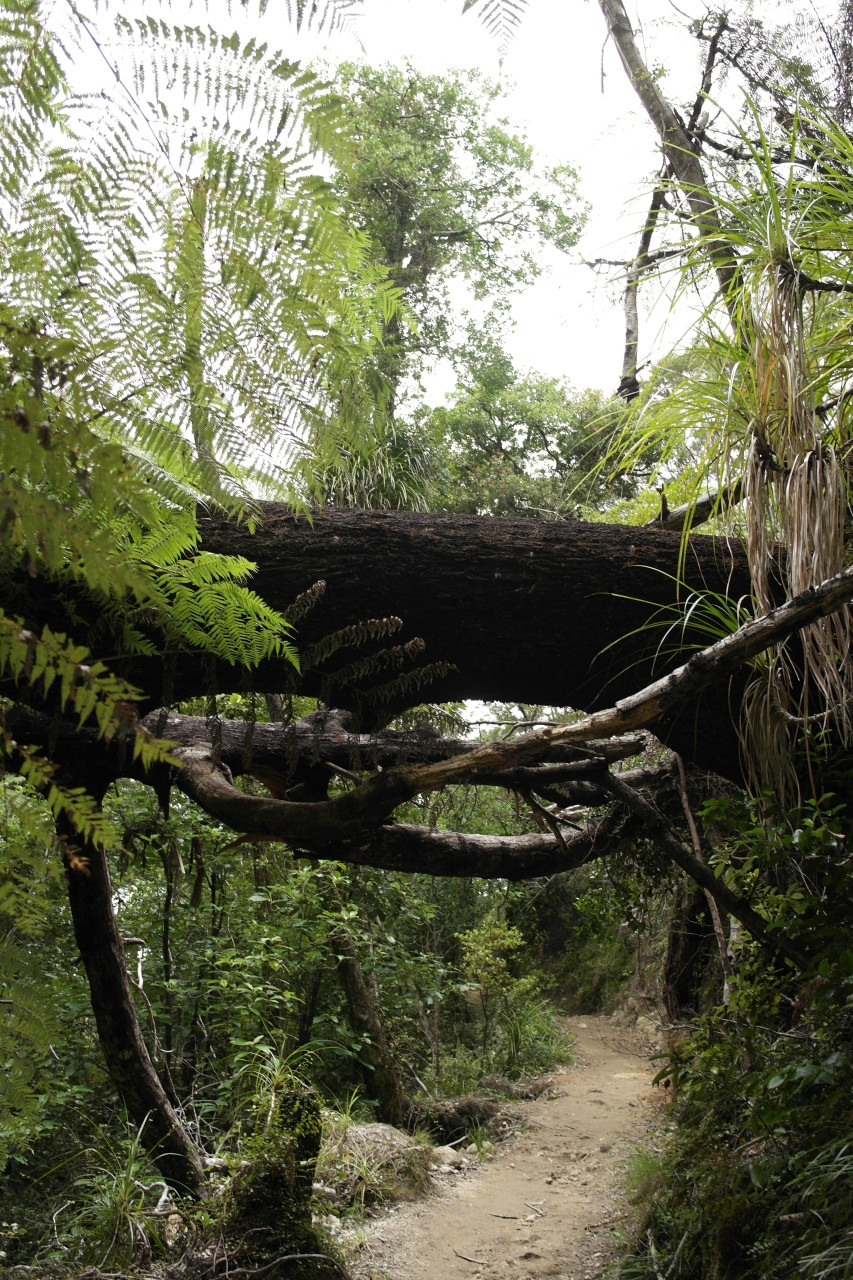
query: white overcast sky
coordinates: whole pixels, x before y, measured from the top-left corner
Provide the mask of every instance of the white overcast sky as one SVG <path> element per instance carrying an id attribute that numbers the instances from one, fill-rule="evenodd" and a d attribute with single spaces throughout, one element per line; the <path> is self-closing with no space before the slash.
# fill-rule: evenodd
<path id="1" fill-rule="evenodd" d="M 474 13 L 462 14 L 462 0 L 364 0 L 347 33 L 338 29 L 327 41 L 312 34 L 293 43 L 293 34 L 272 19 L 269 42 L 285 44 L 307 58 L 321 53 L 331 62 L 361 58 L 372 64 L 410 62 L 427 73 L 475 67 L 511 89 L 505 110 L 512 122 L 523 129 L 544 161 L 570 163 L 579 170 L 581 193 L 593 207 L 587 231 L 576 255 L 551 254 L 547 271 L 515 304 L 516 327 L 509 345 L 518 367 L 566 377 L 577 387 L 595 386 L 612 393 L 619 381 L 624 334 L 618 286 L 609 286 L 580 260 L 600 257 L 622 259 L 631 256 L 657 162 L 654 134 L 626 78 L 612 45 L 605 46 L 606 27 L 596 0 L 531 0 L 501 66 L 497 44 Z M 635 26 L 646 41 L 650 61 L 668 64 L 668 86 L 689 96 L 698 84 L 698 46 L 684 35 L 684 19 L 667 0 L 641 0 L 639 7 L 628 5 Z M 656 341 L 657 355 L 679 336 L 677 323 L 661 336 L 667 310 L 663 307 L 643 322 L 641 358 Z"/>
<path id="2" fill-rule="evenodd" d="M 593 209 L 582 241 L 574 255 L 549 254 L 545 273 L 515 302 L 515 328 L 508 345 L 518 367 L 568 378 L 577 388 L 594 387 L 613 393 L 619 381 L 624 340 L 620 284 L 584 266 L 584 260 L 632 258 L 659 160 L 654 131 L 637 100 L 607 33 L 597 0 L 530 0 L 502 62 L 496 42 L 474 12 L 462 15 L 462 0 L 363 0 L 345 27 L 325 36 L 313 31 L 296 35 L 287 19 L 288 3 L 270 0 L 263 20 L 248 14 L 236 0 L 160 0 L 173 16 L 227 30 L 235 23 L 289 57 L 333 65 L 358 58 L 374 65 L 410 63 L 424 72 L 440 74 L 454 68 L 476 68 L 507 87 L 505 115 L 528 136 L 543 163 L 571 163 L 580 173 L 580 192 Z M 691 101 L 698 88 L 700 47 L 685 31 L 690 17 L 706 13 L 704 0 L 625 0 L 649 67 L 663 72 L 665 90 L 676 103 Z M 682 339 L 691 321 L 691 308 L 682 304 L 673 318 L 653 287 L 641 294 L 640 362 L 662 356 Z M 785 21 L 802 5 L 831 12 L 837 0 L 756 0 L 753 12 Z M 447 370 L 427 385 L 433 401 L 452 388 L 453 379 Z M 135 0 L 141 10 L 152 8 L 145 0 Z"/>

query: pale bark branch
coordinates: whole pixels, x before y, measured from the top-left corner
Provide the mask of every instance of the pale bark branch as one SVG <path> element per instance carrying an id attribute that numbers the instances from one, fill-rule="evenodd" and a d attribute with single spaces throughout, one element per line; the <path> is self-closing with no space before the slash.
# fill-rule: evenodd
<path id="1" fill-rule="evenodd" d="M 727 942 L 721 913 L 716 899 L 709 889 L 705 888 L 705 893 L 718 947 L 725 989 L 723 1002 L 727 1002 L 728 989 L 733 975 L 733 968 Z M 683 759 L 676 753 L 674 757 L 678 773 L 681 800 L 695 856 L 698 862 L 705 865 L 698 828 L 692 809 L 688 790 L 687 777 Z"/>
<path id="2" fill-rule="evenodd" d="M 657 527 L 677 532 L 693 528 L 722 513 L 730 507 L 739 504 L 743 498 L 743 482 L 739 479 L 732 485 L 726 486 L 714 494 L 708 494 L 694 501 L 667 510 L 666 514 L 657 516 L 654 520 L 647 522 L 647 527 Z"/>
<path id="3" fill-rule="evenodd" d="M 437 762 L 392 768 L 377 774 L 341 797 L 312 804 L 251 797 L 237 790 L 209 744 L 175 749 L 184 767 L 175 773 L 175 784 L 212 815 L 238 831 L 251 832 L 255 838 L 279 839 L 297 846 L 321 851 L 331 844 L 356 844 L 370 850 L 373 830 L 382 824 L 398 805 L 420 793 L 438 790 L 449 784 L 476 781 L 482 776 L 526 766 L 547 758 L 556 749 L 637 730 L 655 723 L 682 703 L 727 678 L 744 663 L 817 619 L 843 608 L 853 596 L 853 571 L 852 567 L 763 616 L 746 622 L 738 631 L 694 655 L 680 668 L 604 711 L 591 714 L 574 724 L 551 726 L 513 739 L 484 743 L 468 753 Z M 742 914 L 738 918 L 751 927 Z"/>
<path id="4" fill-rule="evenodd" d="M 657 186 L 653 193 L 645 224 L 642 230 L 637 253 L 627 272 L 624 300 L 625 328 L 626 333 L 622 369 L 617 395 L 629 401 L 639 396 L 638 367 L 637 361 L 639 338 L 638 295 L 640 279 L 647 266 L 652 237 L 656 228 L 659 214 L 664 203 L 665 193 L 663 187 Z"/>
<path id="5" fill-rule="evenodd" d="M 722 681 L 749 660 L 818 619 L 843 608 L 853 596 L 853 566 L 816 587 L 811 588 L 771 612 L 749 621 L 737 631 L 694 655 L 687 662 L 668 675 L 605 710 L 594 713 L 573 724 L 546 728 L 506 743 L 487 743 L 466 757 L 413 768 L 406 772 L 416 791 L 436 789 L 451 782 L 469 780 L 479 772 L 518 765 L 541 759 L 556 746 L 565 746 L 583 739 L 597 739 L 649 727 L 680 704 Z"/>
<path id="6" fill-rule="evenodd" d="M 714 267 L 724 300 L 731 306 L 730 296 L 738 275 L 738 268 L 730 246 L 723 240 L 715 202 L 709 190 L 706 175 L 694 148 L 693 139 L 671 105 L 660 90 L 656 77 L 647 67 L 637 46 L 632 27 L 621 0 L 599 0 L 600 6 L 628 77 L 659 136 L 664 156 L 688 203 L 696 228 L 704 238 L 706 251 Z"/>

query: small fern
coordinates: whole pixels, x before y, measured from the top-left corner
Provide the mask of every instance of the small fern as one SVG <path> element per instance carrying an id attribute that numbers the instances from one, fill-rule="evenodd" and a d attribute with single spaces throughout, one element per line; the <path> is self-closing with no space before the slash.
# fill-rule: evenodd
<path id="1" fill-rule="evenodd" d="M 366 691 L 362 696 L 365 705 L 372 707 L 386 706 L 396 700 L 405 701 L 412 692 L 420 692 L 432 682 L 443 679 L 456 670 L 454 664 L 442 661 L 437 661 L 401 674 L 391 681 Z"/>
<path id="2" fill-rule="evenodd" d="M 28 1143 L 46 1101 L 46 1092 L 35 1087 L 40 1063 L 46 1060 L 50 1052 L 51 1041 L 59 1038 L 61 1031 L 52 1012 L 48 994 L 32 974 L 29 956 L 20 938 L 9 930 L 0 940 L 0 1062 L 3 1072 L 3 1088 L 0 1092 L 0 1168 L 4 1168 L 10 1155 Z"/>

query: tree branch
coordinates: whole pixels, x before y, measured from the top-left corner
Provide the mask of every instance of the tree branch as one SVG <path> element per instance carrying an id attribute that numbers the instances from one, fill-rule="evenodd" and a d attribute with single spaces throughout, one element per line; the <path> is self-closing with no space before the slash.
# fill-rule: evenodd
<path id="1" fill-rule="evenodd" d="M 184 767 L 176 772 L 175 784 L 209 813 L 234 829 L 320 851 L 337 842 L 354 843 L 367 838 L 366 850 L 371 847 L 371 829 L 381 825 L 397 805 L 419 794 L 540 761 L 557 749 L 649 726 L 706 689 L 724 680 L 745 662 L 819 618 L 843 608 L 853 596 L 853 566 L 818 587 L 810 589 L 770 613 L 745 623 L 739 630 L 693 656 L 677 670 L 609 708 L 569 725 L 550 726 L 514 739 L 489 742 L 447 760 L 387 769 L 341 797 L 312 804 L 246 796 L 234 787 L 227 769 L 217 760 L 214 746 L 201 744 L 175 750 Z"/>
<path id="2" fill-rule="evenodd" d="M 661 92 L 656 78 L 645 65 L 636 43 L 633 30 L 621 0 L 598 0 L 608 27 L 629 78 L 660 139 L 664 156 L 684 194 L 717 276 L 723 298 L 733 317 L 731 293 L 738 276 L 738 267 L 729 244 L 722 238 L 719 220 L 702 165 L 693 147 L 692 138 L 672 107 Z"/>
<path id="3" fill-rule="evenodd" d="M 693 528 L 720 514 L 728 508 L 741 502 L 743 498 L 743 485 L 740 479 L 730 486 L 726 486 L 718 492 L 668 510 L 666 515 L 661 515 L 648 522 L 646 527 L 658 527 L 677 532 Z"/>
<path id="4" fill-rule="evenodd" d="M 625 326 L 626 336 L 621 375 L 617 394 L 629 402 L 639 395 L 640 388 L 637 378 L 637 359 L 639 336 L 638 305 L 638 293 L 640 278 L 648 263 L 648 254 L 660 211 L 664 204 L 665 189 L 659 185 L 653 192 L 645 224 L 642 230 L 637 253 L 627 272 L 624 300 Z"/>
<path id="5" fill-rule="evenodd" d="M 605 784 L 611 789 L 613 796 L 641 818 L 661 850 L 725 910 L 741 922 L 750 934 L 769 948 L 785 956 L 801 968 L 806 967 L 808 962 L 804 954 L 788 940 L 782 932 L 770 934 L 766 920 L 759 916 L 745 900 L 735 893 L 701 861 L 688 851 L 672 831 L 667 821 L 655 806 L 626 784 L 616 775 L 610 774 Z"/>
<path id="6" fill-rule="evenodd" d="M 566 746 L 583 739 L 603 738 L 651 726 L 679 705 L 725 679 L 746 662 L 821 617 L 825 617 L 844 607 L 853 596 L 853 566 L 818 586 L 809 589 L 771 612 L 746 622 L 739 630 L 697 653 L 675 671 L 604 711 L 596 712 L 571 725 L 553 726 L 508 742 L 484 744 L 466 757 L 412 768 L 406 774 L 416 791 L 436 789 L 452 782 L 472 779 L 480 771 L 505 768 L 542 759 L 556 746 Z"/>

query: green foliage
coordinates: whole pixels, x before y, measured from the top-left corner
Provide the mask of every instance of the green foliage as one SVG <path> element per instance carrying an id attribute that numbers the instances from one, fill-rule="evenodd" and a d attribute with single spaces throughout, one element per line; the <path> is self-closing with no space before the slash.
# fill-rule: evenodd
<path id="1" fill-rule="evenodd" d="M 517 1079 L 547 1071 L 557 1064 L 571 1062 L 572 1037 L 562 1028 L 555 1015 L 554 1007 L 546 1000 L 522 996 L 519 1000 L 514 1000 L 500 1018 L 498 1046 L 495 1055 L 495 1067 L 510 1079 Z"/>
<path id="2" fill-rule="evenodd" d="M 469 990 L 475 993 L 479 1004 L 482 1024 L 480 1049 L 483 1069 L 489 1061 L 497 1021 L 503 1023 L 506 1045 L 504 1056 L 506 1069 L 516 1069 L 521 1059 L 523 1026 L 536 1017 L 533 999 L 537 981 L 531 976 L 518 976 L 511 968 L 511 957 L 524 948 L 524 939 L 519 929 L 506 923 L 496 907 L 484 917 L 480 924 L 460 935 L 462 975 Z"/>
<path id="3" fill-rule="evenodd" d="M 722 798 L 706 803 L 702 817 L 717 841 L 716 868 L 776 927 L 813 943 L 816 953 L 811 971 L 800 975 L 787 966 L 773 966 L 755 945 L 743 938 L 736 948 L 736 971 L 727 1003 L 706 1013 L 690 1035 L 671 1047 L 658 1078 L 666 1078 L 675 1093 L 676 1129 L 654 1178 L 646 1181 L 644 1231 L 648 1244 L 626 1265 L 625 1276 L 654 1276 L 660 1267 L 697 1280 L 778 1280 L 793 1275 L 843 1275 L 849 1260 L 849 1207 L 853 1190 L 850 1156 L 852 1061 L 850 1050 L 853 1004 L 853 953 L 849 948 L 850 884 L 840 850 L 848 829 L 845 813 L 828 800 L 784 813 L 774 811 L 767 796 L 762 805 Z"/>
<path id="4" fill-rule="evenodd" d="M 428 435 L 403 422 L 379 419 L 369 433 L 362 432 L 359 438 L 342 437 L 326 432 L 317 440 L 313 454 L 302 460 L 299 470 L 308 493 L 316 504 L 369 509 L 432 510 L 440 500 L 441 454 Z"/>
<path id="5" fill-rule="evenodd" d="M 321 1141 L 321 1114 L 317 1096 L 300 1081 L 292 1079 L 288 1088 L 281 1093 L 271 1110 L 265 1108 L 258 1115 L 254 1134 L 243 1143 L 244 1165 L 229 1185 L 224 1206 L 224 1231 L 231 1244 L 256 1265 L 293 1253 L 318 1254 L 319 1247 L 310 1209 L 314 1172 Z M 310 1274 L 326 1275 L 325 1270 L 319 1268 Z"/>
<path id="6" fill-rule="evenodd" d="M 778 600 L 777 562 L 784 595 L 792 597 L 839 572 L 850 558 L 846 530 L 850 488 L 849 456 L 850 425 L 846 394 L 851 365 L 848 225 L 844 211 L 850 198 L 853 151 L 848 133 L 823 111 L 788 102 L 771 119 L 750 99 L 744 119 L 733 127 L 742 164 L 709 164 L 716 218 L 724 232 L 690 238 L 681 286 L 693 290 L 697 274 L 713 272 L 724 253 L 734 274 L 721 309 L 716 294 L 694 335 L 693 370 L 665 398 L 650 398 L 629 421 L 615 455 L 627 469 L 646 447 L 659 448 L 664 466 L 686 445 L 692 454 L 693 497 L 739 484 L 745 501 L 730 521 L 745 537 L 754 610 L 766 613 Z M 820 621 L 765 655 L 744 704 L 745 759 L 753 788 L 769 786 L 790 804 L 800 798 L 800 783 L 792 763 L 805 722 L 833 728 L 845 745 L 850 739 L 850 628 L 843 611 L 839 617 Z M 773 547 L 784 545 L 785 558 L 775 561 Z"/>
<path id="7" fill-rule="evenodd" d="M 755 799 L 713 798 L 702 807 L 703 821 L 716 832 L 716 849 L 711 861 L 725 881 L 750 895 L 753 906 L 777 929 L 784 929 L 787 935 L 800 939 L 819 965 L 837 965 L 850 950 L 849 923 L 849 884 L 845 843 L 848 824 L 845 809 L 829 794 L 787 811 L 779 809 L 778 797 L 767 792 Z"/>
<path id="8" fill-rule="evenodd" d="M 40 1069 L 50 1054 L 52 1043 L 60 1035 L 60 1028 L 44 986 L 31 971 L 25 944 L 10 931 L 0 939 L 0 1064 L 4 1081 L 2 1105 L 0 1109 L 0 1168 L 4 1167 L 11 1154 L 20 1151 L 37 1131 L 47 1101 L 36 1086 L 43 1074 Z"/>
<path id="9" fill-rule="evenodd" d="M 424 510 L 447 504 L 446 440 L 423 421 L 403 422 L 398 403 L 409 379 L 417 377 L 425 362 L 460 355 L 465 344 L 459 308 L 451 304 L 450 281 L 464 276 L 477 299 L 503 315 L 511 291 L 532 279 L 540 270 L 533 246 L 548 243 L 566 251 L 574 245 L 584 220 L 573 170 L 566 165 L 544 170 L 537 167 L 531 146 L 494 112 L 502 90 L 472 72 L 453 72 L 443 77 L 423 75 L 410 67 L 379 69 L 345 63 L 336 76 L 352 150 L 337 170 L 334 184 L 353 225 L 363 232 L 378 266 L 404 304 L 404 310 L 388 309 L 383 320 L 379 366 L 386 382 L 385 412 L 353 431 L 345 420 L 312 435 L 311 450 L 298 469 L 306 492 L 319 504 Z"/>
<path id="10" fill-rule="evenodd" d="M 505 515 L 556 519 L 584 517 L 636 492 L 639 468 L 632 475 L 622 472 L 611 473 L 602 465 L 625 417 L 625 402 L 594 391 L 577 392 L 566 381 L 532 374 L 521 377 L 496 342 L 482 340 L 469 350 L 470 367 L 451 405 L 420 412 L 416 418 L 425 435 L 440 442 L 447 459 L 442 491 L 442 507 L 474 514 Z"/>
<path id="11" fill-rule="evenodd" d="M 132 13 L 110 3 L 86 19 L 74 8 L 9 1 L 0 17 L 4 67 L 0 96 L 6 134 L 0 153 L 0 257 L 7 292 L 0 311 L 0 575 L 4 590 L 0 662 L 17 686 L 96 721 L 101 737 L 134 733 L 134 749 L 147 765 L 165 759 L 163 749 L 135 729 L 131 705 L 135 693 L 105 665 L 117 655 L 193 648 L 245 666 L 273 656 L 296 662 L 288 624 L 247 588 L 251 562 L 198 552 L 197 510 L 202 502 L 252 522 L 258 492 L 292 497 L 288 475 L 309 426 L 320 439 L 327 420 L 349 429 L 374 416 L 382 396 L 374 351 L 383 326 L 396 314 L 396 293 L 370 258 L 363 235 L 349 226 L 322 167 L 344 162 L 349 144 L 336 97 L 319 77 L 254 40 Z M 55 785 L 48 762 L 21 743 L 18 762 L 88 839 L 109 841 L 90 804 Z M 45 591 L 69 611 L 42 624 Z M 335 5 L 312 8 L 314 17 L 334 16 Z"/>
<path id="12" fill-rule="evenodd" d="M 583 221 L 574 172 L 567 164 L 543 170 L 536 167 L 532 147 L 495 113 L 502 90 L 474 72 L 453 72 L 443 77 L 424 75 L 410 66 L 375 68 L 344 64 L 337 77 L 354 146 L 351 164 L 342 168 L 337 184 L 354 223 L 365 231 L 414 317 L 416 327 L 409 334 L 395 318 L 386 327 L 385 364 L 393 384 L 400 380 L 410 351 L 434 356 L 447 353 L 454 339 L 447 288 L 451 275 L 465 275 L 478 295 L 500 309 L 509 291 L 539 273 L 533 245 L 551 242 L 564 251 L 574 246 Z"/>
<path id="13" fill-rule="evenodd" d="M 64 1206 L 57 1235 L 62 1262 L 102 1269 L 106 1265 L 126 1267 L 148 1261 L 164 1251 L 163 1224 L 155 1215 L 160 1202 L 167 1194 L 166 1184 L 158 1178 L 143 1145 L 141 1130 L 128 1132 L 123 1143 L 114 1147 L 104 1137 L 98 1150 L 84 1153 L 93 1159 L 85 1173 L 74 1179 L 71 1189 L 72 1200 Z"/>

